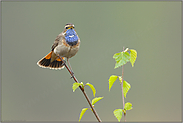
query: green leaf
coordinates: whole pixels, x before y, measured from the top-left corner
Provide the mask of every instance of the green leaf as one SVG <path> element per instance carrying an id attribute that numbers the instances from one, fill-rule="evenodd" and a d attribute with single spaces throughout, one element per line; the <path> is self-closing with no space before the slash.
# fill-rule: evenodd
<path id="1" fill-rule="evenodd" d="M 119 76 L 113 75 L 111 75 L 109 79 L 109 92 L 111 88 L 112 87 L 114 82 L 115 82 L 118 77 Z"/>
<path id="2" fill-rule="evenodd" d="M 133 49 L 130 49 L 130 61 L 132 65 L 132 67 L 133 67 L 137 57 L 137 51 Z"/>
<path id="3" fill-rule="evenodd" d="M 92 105 L 93 105 L 97 102 L 103 98 L 104 97 L 97 97 L 92 100 Z"/>
<path id="4" fill-rule="evenodd" d="M 122 109 L 115 109 L 113 112 L 114 115 L 117 119 L 119 123 L 122 117 Z"/>
<path id="5" fill-rule="evenodd" d="M 80 114 L 79 123 L 81 119 L 84 114 L 88 109 L 89 108 L 83 108 Z"/>
<path id="6" fill-rule="evenodd" d="M 124 52 L 120 52 L 113 55 L 113 57 L 116 61 L 115 68 L 117 68 L 125 64 L 130 61 L 130 54 L 126 51 L 128 51 L 128 47 Z"/>
<path id="7" fill-rule="evenodd" d="M 132 108 L 132 104 L 130 102 L 126 102 L 128 103 L 125 103 L 125 105 L 124 109 L 127 110 L 131 110 Z"/>
<path id="8" fill-rule="evenodd" d="M 113 57 L 116 61 L 120 61 L 122 56 L 122 52 L 120 52 L 115 54 L 114 53 Z"/>
<path id="9" fill-rule="evenodd" d="M 95 98 L 96 91 L 93 85 L 89 83 L 86 83 L 86 85 L 88 85 L 91 89 L 93 91 L 93 95 Z"/>
<path id="10" fill-rule="evenodd" d="M 72 90 L 73 88 L 73 93 L 80 85 L 84 84 L 82 82 L 80 83 L 75 83 L 77 82 L 73 83 Z"/>
<path id="11" fill-rule="evenodd" d="M 129 83 L 124 80 L 123 81 L 123 92 L 125 99 L 126 97 L 126 95 L 131 87 L 131 85 Z M 118 76 L 119 79 L 122 84 L 122 76 Z"/>
<path id="12" fill-rule="evenodd" d="M 126 99 L 126 95 L 131 87 L 131 85 L 127 82 L 124 80 L 123 83 L 123 90 L 124 96 Z"/>
<path id="13" fill-rule="evenodd" d="M 122 52 L 114 54 L 113 58 L 116 60 L 115 68 L 117 68 L 121 66 L 122 66 Z"/>

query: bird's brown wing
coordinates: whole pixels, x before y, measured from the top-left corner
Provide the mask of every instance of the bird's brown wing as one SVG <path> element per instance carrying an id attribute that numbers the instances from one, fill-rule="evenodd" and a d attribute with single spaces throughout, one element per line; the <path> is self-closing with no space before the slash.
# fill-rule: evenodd
<path id="1" fill-rule="evenodd" d="M 58 45 L 61 40 L 59 39 L 61 39 L 63 34 L 61 32 L 56 38 L 51 48 L 52 52 L 57 45 Z"/>

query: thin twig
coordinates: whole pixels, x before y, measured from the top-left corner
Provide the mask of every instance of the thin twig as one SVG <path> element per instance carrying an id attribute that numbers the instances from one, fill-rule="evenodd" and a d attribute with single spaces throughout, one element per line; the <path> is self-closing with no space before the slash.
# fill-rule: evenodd
<path id="1" fill-rule="evenodd" d="M 90 106 L 90 107 L 92 110 L 96 118 L 97 118 L 98 122 L 102 122 L 94 107 L 93 107 L 91 102 L 89 98 L 84 90 L 85 89 L 81 86 L 79 86 L 80 89 L 83 93 Z M 75 76 L 74 75 L 67 65 L 62 59 L 59 55 L 58 57 L 64 62 L 64 65 L 69 72 L 76 83 L 79 83 Z"/>
<path id="2" fill-rule="evenodd" d="M 123 109 L 124 111 L 125 103 L 124 99 L 123 86 L 123 77 L 124 69 L 124 65 L 122 65 L 122 79 L 121 77 L 122 81 L 121 84 L 122 96 L 123 105 Z M 124 113 L 124 120 L 126 123 L 126 113 Z M 123 50 L 124 52 L 124 48 L 123 46 Z"/>

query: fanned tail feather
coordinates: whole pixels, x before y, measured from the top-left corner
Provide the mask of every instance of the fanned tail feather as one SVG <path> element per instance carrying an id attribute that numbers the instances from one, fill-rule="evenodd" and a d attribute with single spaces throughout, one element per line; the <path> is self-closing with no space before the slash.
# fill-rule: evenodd
<path id="1" fill-rule="evenodd" d="M 58 69 L 63 69 L 64 67 L 64 65 L 62 61 L 59 57 L 55 60 L 52 62 L 51 61 L 52 52 L 54 51 L 52 51 L 43 58 L 37 62 L 37 65 L 43 68 Z M 64 57 L 61 58 L 64 60 Z"/>

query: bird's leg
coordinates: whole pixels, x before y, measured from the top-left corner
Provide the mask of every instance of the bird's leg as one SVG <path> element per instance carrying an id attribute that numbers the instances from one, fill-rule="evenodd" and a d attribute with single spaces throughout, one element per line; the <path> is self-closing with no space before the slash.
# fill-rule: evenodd
<path id="1" fill-rule="evenodd" d="M 60 58 L 63 63 L 64 66 L 66 63 L 65 59 L 64 61 L 64 56 L 63 58 L 58 54 L 57 53 L 57 57 Z"/>
<path id="2" fill-rule="evenodd" d="M 71 71 L 72 75 L 71 79 L 72 78 L 74 77 L 74 73 L 71 67 L 69 60 L 68 59 L 70 58 L 67 58 L 67 62 Z"/>

